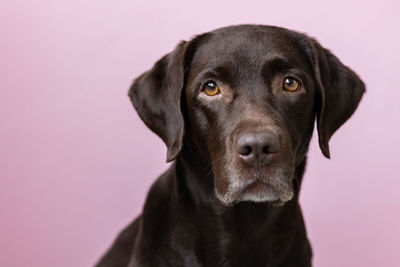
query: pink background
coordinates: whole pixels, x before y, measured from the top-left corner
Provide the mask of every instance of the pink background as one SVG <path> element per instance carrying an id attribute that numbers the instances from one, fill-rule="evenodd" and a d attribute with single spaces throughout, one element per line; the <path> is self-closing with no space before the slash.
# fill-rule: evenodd
<path id="1" fill-rule="evenodd" d="M 400 76 L 399 72 L 400 52 L 400 7 L 396 1 L 338 1 L 255 1 L 178 1 L 44 0 L 40 1 L 4 0 L 0 11 L 0 266 L 91 266 L 108 247 L 120 229 L 140 213 L 147 190 L 156 177 L 166 168 L 164 144 L 143 125 L 128 100 L 127 90 L 133 78 L 152 66 L 155 60 L 171 50 L 178 41 L 218 27 L 243 23 L 256 23 L 277 25 L 309 33 L 356 71 L 366 83 L 368 91 L 355 115 L 331 140 L 332 160 L 325 160 L 319 150 L 316 137 L 311 143 L 308 166 L 301 196 L 301 200 L 310 239 L 313 245 L 315 266 L 336 267 L 399 266 L 400 240 L 400 159 L 399 155 L 400 141 Z"/>

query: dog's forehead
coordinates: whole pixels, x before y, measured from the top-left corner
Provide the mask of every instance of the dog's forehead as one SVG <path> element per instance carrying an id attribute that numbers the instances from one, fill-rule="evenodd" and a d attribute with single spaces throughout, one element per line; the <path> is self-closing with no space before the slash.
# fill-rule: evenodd
<path id="1" fill-rule="evenodd" d="M 296 62 L 306 61 L 306 55 L 303 48 L 305 41 L 305 37 L 300 34 L 289 31 L 284 29 L 271 27 L 233 27 L 223 28 L 209 33 L 206 39 L 197 47 L 196 52 L 193 58 L 192 64 L 203 67 L 211 65 L 218 65 L 223 64 L 234 65 L 238 64 L 243 65 L 260 66 L 270 59 L 278 57 L 283 58 L 289 61 Z"/>

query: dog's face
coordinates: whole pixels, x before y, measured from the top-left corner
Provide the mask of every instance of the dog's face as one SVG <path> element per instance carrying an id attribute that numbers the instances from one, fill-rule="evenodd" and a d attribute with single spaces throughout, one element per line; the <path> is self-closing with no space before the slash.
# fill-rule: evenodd
<path id="1" fill-rule="evenodd" d="M 276 31 L 260 31 L 244 29 L 233 30 L 213 35 L 197 49 L 193 57 L 185 91 L 188 116 L 191 129 L 197 129 L 195 138 L 203 149 L 209 151 L 214 177 L 215 191 L 220 200 L 227 204 L 239 201 L 286 201 L 291 199 L 293 195 L 292 181 L 297 153 L 302 142 L 308 143 L 307 139 L 312 129 L 314 121 L 314 93 L 315 87 L 312 76 L 313 70 L 305 53 L 288 36 Z"/>
<path id="2" fill-rule="evenodd" d="M 315 118 L 317 118 L 320 143 L 323 153 L 329 158 L 328 141 L 333 132 L 348 119 L 357 106 L 364 91 L 364 85 L 354 72 L 343 65 L 328 51 L 319 46 L 315 41 L 301 34 L 279 28 L 247 25 L 220 29 L 197 37 L 189 42 L 183 42 L 171 53 L 162 59 L 149 71 L 136 80 L 130 90 L 130 95 L 135 106 L 145 123 L 165 141 L 168 147 L 168 159 L 172 160 L 179 154 L 184 139 L 191 144 L 198 156 L 211 164 L 215 194 L 226 206 L 242 201 L 271 201 L 286 202 L 294 196 L 293 183 L 295 167 L 304 159 L 312 133 Z"/>

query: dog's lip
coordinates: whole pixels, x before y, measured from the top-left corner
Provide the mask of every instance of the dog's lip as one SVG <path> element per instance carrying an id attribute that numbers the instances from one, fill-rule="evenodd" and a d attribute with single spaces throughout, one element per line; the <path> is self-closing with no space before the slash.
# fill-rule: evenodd
<path id="1" fill-rule="evenodd" d="M 255 190 L 255 192 L 263 191 L 265 190 L 272 189 L 276 189 L 276 185 L 274 185 L 274 181 L 272 180 L 276 179 L 275 177 L 271 177 L 267 176 L 264 175 L 263 171 L 256 169 L 250 177 L 244 182 L 243 181 L 242 187 L 239 194 L 242 194 L 251 191 Z"/>
<path id="2" fill-rule="evenodd" d="M 265 189 L 269 187 L 271 188 L 273 186 L 267 182 L 262 180 L 258 178 L 245 185 L 244 187 L 241 191 L 241 193 L 245 193 L 249 191 L 251 191 L 255 193 L 260 191 L 264 191 Z"/>

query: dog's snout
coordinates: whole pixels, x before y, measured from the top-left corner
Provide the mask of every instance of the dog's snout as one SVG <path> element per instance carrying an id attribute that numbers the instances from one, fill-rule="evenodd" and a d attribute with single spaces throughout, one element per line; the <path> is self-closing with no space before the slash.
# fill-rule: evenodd
<path id="1" fill-rule="evenodd" d="M 270 132 L 253 132 L 240 135 L 236 142 L 235 147 L 237 153 L 240 159 L 247 165 L 253 167 L 262 167 L 268 164 L 273 154 L 279 152 L 279 141 L 278 136 Z"/>

